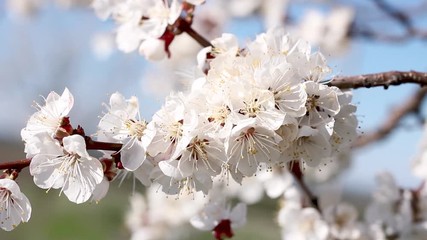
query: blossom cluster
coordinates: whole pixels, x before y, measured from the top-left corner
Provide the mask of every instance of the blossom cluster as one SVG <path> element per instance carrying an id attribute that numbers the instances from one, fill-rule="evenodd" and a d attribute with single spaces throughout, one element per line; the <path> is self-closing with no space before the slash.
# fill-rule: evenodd
<path id="1" fill-rule="evenodd" d="M 308 44 L 303 41 L 294 40 L 279 30 L 273 30 L 260 35 L 244 49 L 240 49 L 234 36 L 226 33 L 220 38 L 212 41 L 213 47 L 204 48 L 198 55 L 199 66 L 205 73 L 200 72 L 189 93 L 178 93 L 170 95 L 161 109 L 155 113 L 151 122 L 140 124 L 140 135 L 135 135 L 133 139 L 138 138 L 139 151 L 132 150 L 138 144 L 131 144 L 131 148 L 122 148 L 122 154 L 139 160 L 137 165 L 123 167 L 131 170 L 145 161 L 138 157 L 144 154 L 156 166 L 150 179 L 161 184 L 165 193 L 174 194 L 184 191 L 201 191 L 207 193 L 215 179 L 228 181 L 230 177 L 240 184 L 244 177 L 254 176 L 261 163 L 266 165 L 267 170 L 277 166 L 282 167 L 293 161 L 300 162 L 302 166 L 317 167 L 322 160 L 348 150 L 356 135 L 357 120 L 354 114 L 356 107 L 350 103 L 352 94 L 324 84 L 325 78 L 330 71 L 323 56 L 318 52 L 312 53 Z M 110 119 L 105 127 L 102 119 L 100 126 L 102 134 L 119 134 L 130 118 L 121 118 L 111 110 L 105 118 Z M 112 113 L 117 121 L 116 127 L 110 127 Z M 134 162 L 138 160 L 121 159 L 125 162 Z M 132 123 L 141 123 L 133 118 Z M 132 152 L 133 156 L 127 155 L 128 151 Z M 130 101 L 123 109 L 131 105 Z"/>
<path id="2" fill-rule="evenodd" d="M 213 236 L 218 240 L 233 236 L 235 230 L 246 223 L 246 203 L 239 203 L 231 209 L 228 199 L 223 197 L 221 186 L 219 186 L 207 196 L 200 193 L 182 196 L 178 199 L 168 198 L 163 194 L 156 191 L 156 187 L 152 187 L 148 188 L 144 195 L 136 194 L 130 197 L 131 208 L 126 217 L 126 224 L 131 232 L 131 239 L 136 239 L 140 240 L 149 239 L 185 239 L 188 234 L 183 225 L 189 222 L 196 228 L 203 231 L 212 231 Z"/>
<path id="3" fill-rule="evenodd" d="M 103 179 L 104 174 L 103 167 L 100 161 L 88 154 L 85 141 L 81 135 L 73 134 L 73 129 L 67 116 L 73 106 L 74 98 L 67 88 L 61 96 L 52 91 L 45 100 L 46 102 L 44 106 L 39 106 L 39 111 L 33 114 L 29 120 L 26 127 L 21 131 L 22 138 L 25 143 L 25 150 L 27 158 L 31 158 L 30 169 L 30 173 L 34 178 L 34 183 L 39 187 L 45 189 L 60 189 L 67 196 L 70 201 L 77 203 L 81 203 L 89 200 L 95 188 Z"/>
<path id="4" fill-rule="evenodd" d="M 75 99 L 67 87 L 61 95 L 52 92 L 44 99 L 45 103 L 36 105 L 38 111 L 31 116 L 26 126 L 21 132 L 30 173 L 36 186 L 46 190 L 57 189 L 71 201 L 78 204 L 100 200 L 108 193 L 110 181 L 132 175 L 147 187 L 144 196 L 133 194 L 127 224 L 132 233 L 132 239 L 169 239 L 178 237 L 181 224 L 188 222 L 197 229 L 212 232 L 215 239 L 232 238 L 235 229 L 246 223 L 246 205 L 259 202 L 264 193 L 271 198 L 282 198 L 277 221 L 282 230 L 282 239 L 350 240 L 389 239 L 425 239 L 427 235 L 427 193 L 424 185 L 417 189 L 400 188 L 390 174 L 382 173 L 377 179 L 378 187 L 366 208 L 363 221 L 355 206 L 338 200 L 334 202 L 324 200 L 322 191 L 316 199 L 303 181 L 329 179 L 346 165 L 347 154 L 357 134 L 357 120 L 351 92 L 327 85 L 331 70 L 320 52 L 312 51 L 310 43 L 292 37 L 279 28 L 272 28 L 241 47 L 236 36 L 225 34 L 209 42 L 193 30 L 195 10 L 205 4 L 205 0 L 60 0 L 61 3 L 91 4 L 100 19 L 112 18 L 117 25 L 116 40 L 119 49 L 127 53 L 137 51 L 149 60 L 161 60 L 175 55 L 175 65 L 182 69 L 183 57 L 196 49 L 185 45 L 193 39 L 205 47 L 197 54 L 197 65 L 189 76 L 191 85 L 187 92 L 170 93 L 162 106 L 149 121 L 141 117 L 139 101 L 135 96 L 128 98 L 117 92 L 112 94 L 98 125 L 97 133 L 89 137 L 81 126 L 73 127 L 69 115 Z M 319 12 L 308 12 L 297 29 L 287 29 L 325 49 L 333 50 L 347 42 L 356 15 L 350 7 L 331 8 L 330 15 Z M 205 25 L 204 30 L 212 36 L 221 28 L 229 14 L 243 16 L 258 12 L 265 12 L 265 26 L 279 26 L 285 24 L 283 10 L 288 8 L 289 0 L 220 0 L 209 3 L 217 6 L 217 11 L 200 16 Z M 22 167 L 7 168 L 0 177 L 0 228 L 9 232 L 22 222 L 29 221 L 32 211 L 29 200 L 21 191 L 15 180 Z M 11 8 L 30 13 L 40 6 L 40 0 L 7 1 Z M 415 175 L 425 179 L 425 151 L 414 165 Z M 230 202 L 233 197 L 241 201 L 232 208 Z M 317 176 L 318 170 L 324 170 L 322 176 Z M 334 194 L 326 191 L 329 198 Z"/>
<path id="5" fill-rule="evenodd" d="M 365 214 L 360 214 L 357 207 L 347 202 L 343 202 L 338 199 L 331 201 L 331 195 L 339 195 L 329 190 L 321 194 L 319 199 L 322 207 L 318 209 L 311 207 L 304 206 L 304 196 L 296 189 L 292 187 L 287 189 L 282 198 L 282 206 L 278 215 L 278 222 L 282 229 L 282 239 L 309 239 L 324 240 L 337 239 L 358 240 L 407 239 L 426 239 L 427 235 L 426 226 L 426 204 L 427 196 L 425 188 L 413 189 L 399 187 L 394 178 L 389 172 L 383 172 L 377 175 L 377 187 L 372 196 L 372 200 L 361 208 Z"/>
<path id="6" fill-rule="evenodd" d="M 306 198 L 295 186 L 288 186 L 281 196 L 281 206 L 277 218 L 278 223 L 282 231 L 282 239 L 305 239 L 328 240 L 335 239 L 358 240 L 375 240 L 396 239 L 400 240 L 407 239 L 419 240 L 427 238 L 427 189 L 425 184 L 426 174 L 425 168 L 427 160 L 426 155 L 426 141 L 421 144 L 420 150 L 415 159 L 412 170 L 413 174 L 421 179 L 420 187 L 412 188 L 400 186 L 391 173 L 384 171 L 379 173 L 376 178 L 376 186 L 369 202 L 350 203 L 341 200 L 341 192 L 333 184 L 320 190 L 318 200 L 319 204 L 317 208 L 308 204 Z M 426 135 L 427 129 L 425 124 L 424 129 Z"/>
<path id="7" fill-rule="evenodd" d="M 150 122 L 141 118 L 138 99 L 134 97 L 127 99 L 119 93 L 112 94 L 105 114 L 100 120 L 96 137 L 103 147 L 93 145 L 93 140 L 85 135 L 83 128 L 72 126 L 68 115 L 74 104 L 74 97 L 67 88 L 61 95 L 52 92 L 46 97 L 44 105 L 37 105 L 38 111 L 34 113 L 21 133 L 27 158 L 31 159 L 30 172 L 37 186 L 44 189 L 59 189 L 71 202 L 82 203 L 90 199 L 98 201 L 108 192 L 109 181 L 124 173 L 130 172 L 146 186 L 157 183 L 166 194 L 181 196 L 187 193 L 201 192 L 206 196 L 216 183 L 241 184 L 243 179 L 256 175 L 257 171 L 278 172 L 263 180 L 267 194 L 277 198 L 291 184 L 285 167 L 291 163 L 306 167 L 317 167 L 324 160 L 347 151 L 356 134 L 357 120 L 354 114 L 356 107 L 350 103 L 352 94 L 327 85 L 325 79 L 330 70 L 320 52 L 312 53 L 309 45 L 303 41 L 293 39 L 278 28 L 259 35 L 243 49 L 239 47 L 235 36 L 228 34 L 212 41 L 212 46 L 201 50 L 198 56 L 198 69 L 190 91 L 186 93 L 172 93 Z M 87 149 L 102 150 L 104 157 L 99 160 L 88 153 Z"/>
<path id="8" fill-rule="evenodd" d="M 204 0 L 190 0 L 180 1 L 176 0 L 168 1 L 148 0 L 136 1 L 118 0 L 120 1 L 106 0 L 94 0 L 92 5 L 98 17 L 105 20 L 111 16 L 118 25 L 116 39 L 117 45 L 120 50 L 128 53 L 138 49 L 139 53 L 152 60 L 160 60 L 170 55 L 169 46 L 177 33 L 179 25 L 178 20 L 181 16 L 187 14 L 191 20 L 191 10 L 194 6 L 204 3 Z"/>

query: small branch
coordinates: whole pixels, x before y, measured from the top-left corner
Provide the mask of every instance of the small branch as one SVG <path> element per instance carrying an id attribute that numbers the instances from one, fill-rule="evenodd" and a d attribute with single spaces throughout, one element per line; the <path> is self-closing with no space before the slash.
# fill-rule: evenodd
<path id="1" fill-rule="evenodd" d="M 209 46 L 213 47 L 213 46 L 207 39 L 202 36 L 191 27 L 191 23 L 188 22 L 183 19 L 178 19 L 176 23 L 175 23 L 177 27 L 180 31 L 185 32 L 201 45 L 203 47 L 209 47 Z"/>
<path id="2" fill-rule="evenodd" d="M 86 145 L 86 149 L 89 150 L 104 150 L 117 152 L 121 149 L 123 145 L 118 143 L 100 142 L 92 140 L 91 138 L 86 136 L 85 139 Z M 1 163 L 0 164 L 0 170 L 10 169 L 21 170 L 24 168 L 29 166 L 31 162 L 31 159 L 23 159 L 21 160 L 12 161 Z"/>
<path id="3" fill-rule="evenodd" d="M 31 161 L 31 159 L 24 159 L 20 160 L 17 160 L 8 162 L 0 163 L 0 170 L 8 169 L 12 169 L 21 170 L 26 167 L 28 167 Z"/>
<path id="4" fill-rule="evenodd" d="M 403 84 L 406 83 L 413 83 L 418 84 L 422 86 L 427 85 L 427 73 L 423 72 L 411 71 L 406 72 L 396 71 L 389 71 L 391 72 L 386 72 L 374 74 L 360 75 L 356 76 L 340 77 L 334 77 L 331 82 L 329 82 L 328 86 L 335 86 L 341 89 L 351 89 L 377 87 L 383 87 L 386 89 L 390 86 Z"/>
<path id="5" fill-rule="evenodd" d="M 310 190 L 305 183 L 303 177 L 303 173 L 300 166 L 301 163 L 299 162 L 291 162 L 288 166 L 289 170 L 293 176 L 295 180 L 299 185 L 301 189 L 309 199 L 312 206 L 312 207 L 316 208 L 319 212 L 321 211 L 319 206 L 318 203 L 318 199 Z"/>
<path id="6" fill-rule="evenodd" d="M 354 142 L 353 147 L 358 148 L 365 146 L 369 144 L 383 139 L 387 137 L 398 125 L 402 119 L 406 116 L 410 114 L 419 114 L 420 107 L 424 99 L 427 95 L 427 87 L 423 87 L 413 94 L 413 95 L 409 100 L 399 107 L 395 108 L 390 115 L 382 125 L 376 131 L 362 135 Z"/>
<path id="7" fill-rule="evenodd" d="M 385 1 L 383 0 L 375 0 L 373 1 L 376 5 L 376 6 L 393 19 L 400 23 L 408 32 L 412 32 L 413 28 L 411 20 L 407 14 L 392 6 Z"/>
<path id="8" fill-rule="evenodd" d="M 86 136 L 85 139 L 86 145 L 86 149 L 89 150 L 102 150 L 118 152 L 122 147 L 123 145 L 118 143 L 102 142 L 92 140 L 91 138 Z"/>

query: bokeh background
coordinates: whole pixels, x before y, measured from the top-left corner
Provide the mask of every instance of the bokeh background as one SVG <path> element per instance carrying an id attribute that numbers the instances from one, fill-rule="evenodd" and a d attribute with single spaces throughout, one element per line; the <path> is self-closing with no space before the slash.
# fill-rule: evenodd
<path id="1" fill-rule="evenodd" d="M 108 101 L 110 94 L 118 91 L 127 96 L 139 96 L 142 114 L 147 120 L 160 107 L 167 92 L 174 89 L 185 89 L 189 85 L 172 82 L 163 75 L 156 76 L 155 66 L 136 53 L 126 54 L 115 50 L 114 41 L 107 36 L 114 31 L 114 23 L 98 19 L 90 8 L 84 6 L 68 8 L 51 3 L 42 4 L 36 11 L 24 16 L 11 11 L 6 2 L 1 1 L 0 9 L 0 162 L 24 158 L 23 145 L 20 139 L 20 130 L 24 127 L 29 116 L 35 111 L 33 101 L 44 102 L 41 96 L 45 96 L 51 91 L 62 92 L 67 86 L 75 97 L 75 105 L 70 115 L 72 123 L 82 125 L 88 133 L 94 133 L 100 116 L 105 109 L 101 104 Z M 18 179 L 19 185 L 31 201 L 33 212 L 30 222 L 21 225 L 13 232 L 0 231 L 0 239 L 10 240 L 29 239 L 128 239 L 130 235 L 124 224 L 124 217 L 129 208 L 129 197 L 132 192 L 132 184 L 126 182 L 119 187 L 117 183 L 113 183 L 106 198 L 98 203 L 77 205 L 70 202 L 63 196 L 58 196 L 58 191 L 46 191 L 35 187 L 26 169 Z M 408 116 L 387 139 L 354 152 L 351 167 L 339 176 L 340 187 L 344 190 L 344 198 L 349 202 L 361 204 L 369 200 L 370 192 L 374 186 L 375 174 L 380 171 L 391 171 L 399 184 L 406 187 L 416 187 L 421 182 L 411 174 L 411 163 L 416 155 L 422 138 L 423 127 L 415 117 Z M 377 41 L 370 39 L 351 39 L 343 52 L 326 54 L 335 75 L 355 75 L 395 70 L 407 71 L 411 70 L 427 72 L 427 40 L 412 38 L 400 42 Z M 410 96 L 418 86 L 404 85 L 386 90 L 380 88 L 355 90 L 353 101 L 358 107 L 361 134 L 374 130 L 387 118 L 392 110 Z M 277 239 L 281 236 L 274 220 L 277 201 L 265 200 L 260 204 L 249 209 L 248 225 L 244 228 L 237 230 L 235 239 Z M 373 6 L 367 1 L 313 1 L 297 1 L 292 6 L 291 14 L 296 21 L 304 15 L 307 5 L 325 12 L 332 4 L 346 4 L 366 12 L 358 18 L 372 18 L 380 26 L 387 26 L 387 31 L 396 32 L 401 31 L 392 23 L 378 20 Z M 231 20 L 225 26 L 225 31 L 237 34 L 243 43 L 265 29 L 262 21 L 257 15 Z M 417 26 L 427 28 L 427 9 L 415 11 L 416 6 L 426 6 L 425 1 L 406 1 L 401 7 L 413 10 Z M 211 233 L 201 233 L 189 227 L 179 233 L 186 239 L 206 239 Z M 137 191 L 143 192 L 143 185 L 136 185 Z M 388 1 L 393 4 L 402 4 L 402 1 Z M 422 113 L 426 110 L 423 104 Z"/>

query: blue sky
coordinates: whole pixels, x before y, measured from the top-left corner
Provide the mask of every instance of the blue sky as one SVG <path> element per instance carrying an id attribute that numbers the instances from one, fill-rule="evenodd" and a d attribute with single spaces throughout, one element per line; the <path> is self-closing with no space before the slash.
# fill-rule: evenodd
<path id="1" fill-rule="evenodd" d="M 343 178 L 348 178 L 347 182 L 360 182 L 363 190 L 365 179 L 372 181 L 374 176 L 377 171 L 386 170 L 392 172 L 397 179 L 398 183 L 410 187 L 415 187 L 419 184 L 419 180 L 412 176 L 410 172 L 410 167 L 413 159 L 416 153 L 419 149 L 419 145 L 422 134 L 422 128 L 418 127 L 414 117 L 407 117 L 403 123 L 404 127 L 400 127 L 388 138 L 384 141 L 362 149 L 355 154 L 354 166 L 349 174 Z M 395 70 L 406 71 L 413 70 L 426 72 L 427 68 L 425 58 L 427 51 L 427 44 L 419 41 L 413 41 L 403 44 L 392 44 L 376 43 L 360 41 L 353 45 L 354 52 L 349 57 L 353 54 L 357 56 L 347 63 L 350 66 L 344 66 L 343 70 L 343 74 L 354 75 L 365 73 L 372 73 Z M 367 132 L 382 123 L 394 108 L 400 104 L 419 87 L 415 85 L 406 85 L 404 86 L 392 87 L 387 90 L 381 88 L 354 90 L 354 101 L 358 106 L 358 114 L 361 128 L 363 132 Z M 422 108 L 425 117 L 425 105 Z M 357 66 L 353 69 L 351 65 Z"/>
<path id="2" fill-rule="evenodd" d="M 93 132 L 103 111 L 102 102 L 107 102 L 110 94 L 118 90 L 127 96 L 134 95 L 139 96 L 144 115 L 148 120 L 159 107 L 163 100 L 151 98 L 144 93 L 140 84 L 142 73 L 147 70 L 145 60 L 136 54 L 123 54 L 116 51 L 108 61 L 98 61 L 91 52 L 89 44 L 91 36 L 96 32 L 112 31 L 114 27 L 111 23 L 105 23 L 96 18 L 92 12 L 83 10 L 65 11 L 49 6 L 33 19 L 14 21 L 4 15 L 0 19 L 0 31 L 2 42 L 0 46 L 0 82 L 1 86 L 0 107 L 5 113 L 0 115 L 0 138 L 19 140 L 19 133 L 27 118 L 34 111 L 31 107 L 33 100 L 42 102 L 40 95 L 46 96 L 51 89 L 60 92 L 67 86 L 76 97 L 75 108 L 71 114 L 72 120 L 76 125 L 84 122 L 88 132 Z M 391 171 L 401 185 L 416 187 L 420 181 L 411 175 L 410 168 L 421 138 L 422 128 L 418 127 L 410 117 L 405 123 L 408 127 L 397 129 L 389 139 L 356 152 L 351 170 L 342 176 L 346 186 L 361 189 L 372 186 L 376 172 L 383 170 Z M 425 42 L 413 41 L 401 44 L 387 44 L 360 40 L 353 43 L 345 56 L 338 58 L 331 58 L 330 63 L 336 74 L 353 75 L 395 70 L 406 71 L 410 70 L 427 71 L 427 46 Z M 356 90 L 354 94 L 354 102 L 358 107 L 358 115 L 362 132 L 367 132 L 380 124 L 388 115 L 393 107 L 404 101 L 418 86 L 397 86 L 386 90 L 381 88 Z M 243 21 L 238 21 L 228 26 L 228 31 L 238 34 L 245 40 L 255 35 L 263 26 L 253 18 L 242 25 Z"/>

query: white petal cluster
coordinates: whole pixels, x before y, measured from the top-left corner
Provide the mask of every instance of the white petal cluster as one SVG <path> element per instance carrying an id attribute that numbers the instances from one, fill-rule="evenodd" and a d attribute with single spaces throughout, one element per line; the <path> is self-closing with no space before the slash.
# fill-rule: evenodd
<path id="1" fill-rule="evenodd" d="M 53 137 L 61 137 L 68 134 L 69 129 L 66 128 L 68 124 L 65 122 L 67 121 L 66 117 L 70 111 L 74 103 L 74 99 L 70 91 L 66 88 L 60 97 L 56 92 L 52 92 L 45 98 L 45 105 L 42 106 L 38 104 L 36 106 L 39 111 L 38 111 L 31 116 L 28 122 L 26 127 L 21 131 L 21 135 L 22 139 L 26 142 L 30 140 L 37 134 L 46 132 Z M 27 145 L 26 147 L 32 147 Z"/>
<path id="2" fill-rule="evenodd" d="M 188 223 L 189 219 L 199 212 L 203 207 L 207 199 L 201 194 L 181 196 L 179 199 L 167 197 L 168 196 L 156 190 L 158 186 L 150 186 L 147 190 L 144 195 L 136 194 L 130 197 L 131 208 L 129 210 L 126 216 L 126 225 L 131 232 L 131 239 L 139 240 L 144 239 L 180 239 L 180 236 L 185 234 L 183 224 Z"/>
<path id="3" fill-rule="evenodd" d="M 372 239 L 386 239 L 394 236 L 397 239 L 418 239 L 415 236 L 421 233 L 423 237 L 419 239 L 427 238 L 425 226 L 425 209 L 420 208 L 425 202 L 425 198 L 421 197 L 425 193 L 420 192 L 418 197 L 415 192 L 413 192 L 408 189 L 403 189 L 399 188 L 392 175 L 387 172 L 382 172 L 377 177 L 377 188 L 373 195 L 373 198 L 371 202 L 365 210 L 365 216 L 366 222 L 369 227 L 369 232 Z"/>
<path id="4" fill-rule="evenodd" d="M 216 57 L 210 62 L 210 69 L 198 88 L 193 87 L 191 97 L 196 96 L 198 106 L 203 100 L 208 113 L 208 123 L 214 127 L 213 134 L 224 140 L 228 164 L 232 174 L 240 173 L 247 177 L 254 174 L 259 164 L 263 162 L 271 166 L 278 165 L 294 160 L 301 161 L 310 166 L 318 166 L 322 159 L 330 157 L 341 151 L 345 152 L 356 135 L 357 120 L 354 114 L 356 107 L 350 104 L 351 94 L 323 84 L 325 77 L 330 71 L 321 53 L 311 53 L 310 47 L 305 42 L 294 40 L 279 30 L 273 30 L 258 36 L 254 42 L 249 43 L 247 49 L 239 50 L 229 34 L 212 42 L 214 46 L 210 51 Z"/>
<path id="5" fill-rule="evenodd" d="M 121 154 L 124 168 L 131 171 L 138 169 L 147 158 L 154 165 L 154 169 L 145 176 L 152 181 L 160 183 L 163 191 L 169 194 L 180 194 L 187 192 L 201 191 L 206 194 L 212 187 L 215 180 L 229 181 L 230 177 L 240 184 L 244 177 L 253 176 L 261 167 L 267 170 L 282 167 L 292 161 L 297 161 L 310 167 L 314 167 L 338 154 L 349 150 L 350 144 L 356 136 L 357 119 L 354 114 L 356 107 L 350 103 L 352 94 L 323 84 L 326 76 L 330 71 L 323 56 L 319 52 L 312 53 L 309 45 L 302 41 L 294 40 L 283 33 L 279 28 L 260 35 L 244 49 L 239 48 L 235 36 L 225 33 L 222 38 L 212 40 L 213 46 L 202 50 L 198 56 L 199 66 L 205 67 L 206 63 L 209 68 L 205 75 L 195 80 L 189 93 L 173 93 L 169 96 L 161 109 L 155 113 L 151 121 L 147 123 L 139 117 L 137 99 L 133 97 L 127 100 L 117 92 L 111 96 L 108 112 L 101 118 L 99 135 L 105 136 L 111 141 L 123 143 Z M 268 193 L 276 197 L 285 190 L 269 188 Z M 206 58 L 208 53 L 215 58 Z"/>
<path id="6" fill-rule="evenodd" d="M 95 189 L 96 185 L 100 184 L 103 179 L 103 169 L 101 163 L 96 159 L 87 154 L 85 142 L 82 136 L 78 135 L 72 135 L 63 139 L 63 146 L 60 146 L 58 142 L 52 139 L 50 143 L 45 142 L 44 147 L 40 149 L 40 152 L 33 157 L 30 166 L 30 173 L 34 178 L 34 182 L 38 187 L 46 189 L 61 189 L 71 202 L 82 203 L 89 199 Z"/>
<path id="7" fill-rule="evenodd" d="M 168 26 L 172 26 L 180 16 L 183 10 L 183 4 L 188 3 L 194 5 L 200 5 L 205 1 L 197 0 L 188 1 L 168 0 L 165 1 L 161 0 L 94 0 L 92 5 L 98 17 L 105 20 L 110 17 L 118 24 L 116 39 L 117 45 L 120 50 L 126 52 L 132 52 L 138 49 L 139 53 L 150 60 L 161 60 L 169 55 L 168 46 L 176 34 L 167 31 Z"/>
<path id="8" fill-rule="evenodd" d="M 353 240 L 378 240 L 395 239 L 399 240 L 410 239 L 415 239 L 419 240 L 427 238 L 427 194 L 425 188 L 410 189 L 399 187 L 391 174 L 387 172 L 383 172 L 377 175 L 377 187 L 372 195 L 372 200 L 364 209 L 364 214 L 360 214 L 355 207 L 347 202 L 340 202 L 337 192 L 330 191 L 324 189 L 318 199 L 320 204 L 319 208 L 314 208 L 308 203 L 305 195 L 300 192 L 294 187 L 290 187 L 284 191 L 280 210 L 278 214 L 278 222 L 282 230 L 282 239 L 292 239 Z"/>
<path id="9" fill-rule="evenodd" d="M 344 51 L 349 41 L 348 33 L 355 18 L 355 13 L 354 8 L 342 6 L 333 7 L 326 16 L 324 12 L 314 9 L 307 11 L 296 29 L 297 34 L 314 45 L 320 46 L 327 51 L 333 53 L 338 53 Z"/>
<path id="10" fill-rule="evenodd" d="M 84 138 L 79 135 L 72 135 L 73 129 L 69 122 L 67 115 L 73 106 L 74 98 L 67 88 L 61 96 L 54 92 L 51 92 L 46 99 L 45 106 L 38 105 L 39 111 L 33 114 L 28 122 L 26 127 L 21 132 L 22 138 L 25 143 L 25 150 L 27 158 L 31 158 L 30 169 L 30 173 L 33 177 L 35 184 L 39 187 L 45 189 L 61 189 L 60 193 L 64 193 L 70 201 L 77 203 L 82 203 L 88 200 L 92 195 L 98 184 L 100 184 L 104 177 L 103 167 L 99 160 L 90 156 L 86 149 L 86 144 Z"/>
<path id="11" fill-rule="evenodd" d="M 153 129 L 147 126 L 147 122 L 140 117 L 139 110 L 139 104 L 137 98 L 133 97 L 127 100 L 120 93 L 114 93 L 110 98 L 110 106 L 108 107 L 108 111 L 102 118 L 98 126 L 103 139 L 112 142 L 118 142 L 123 144 L 121 152 L 121 159 L 123 166 L 126 170 L 133 171 L 139 168 L 146 158 L 145 152 L 153 137 Z"/>
<path id="12" fill-rule="evenodd" d="M 190 222 L 195 228 L 206 231 L 213 231 L 214 239 L 223 239 L 224 236 L 230 238 L 234 235 L 233 230 L 234 229 L 241 227 L 246 224 L 246 204 L 242 203 L 238 203 L 232 210 L 230 206 L 227 206 L 224 199 L 215 199 L 205 205 L 205 206 L 197 215 L 190 219 Z"/>
<path id="13" fill-rule="evenodd" d="M 278 215 L 278 222 L 282 230 L 282 239 L 304 239 L 327 240 L 360 240 L 369 239 L 366 234 L 367 231 L 362 223 L 358 220 L 358 213 L 356 208 L 350 204 L 343 202 L 332 202 L 327 200 L 325 196 L 330 197 L 336 193 L 327 190 L 319 200 L 325 204 L 320 210 L 316 208 L 306 206 L 304 196 L 294 187 L 286 190 L 283 196 L 282 205 Z"/>
<path id="14" fill-rule="evenodd" d="M 30 218 L 32 209 L 29 201 L 27 197 L 21 192 L 19 187 L 17 183 L 13 180 L 5 178 L 6 179 L 0 179 L 0 226 L 3 230 L 10 231 L 14 229 L 18 225 L 22 222 L 27 222 Z"/>
<path id="15" fill-rule="evenodd" d="M 222 188 L 214 188 L 207 196 L 202 193 L 197 193 L 190 195 L 182 195 L 176 198 L 171 198 L 157 190 L 159 186 L 153 185 L 146 189 L 144 196 L 135 193 L 130 199 L 131 203 L 131 207 L 126 216 L 126 225 L 131 232 L 131 239 L 175 239 L 188 238 L 188 232 L 184 224 L 191 223 L 195 228 L 205 231 L 211 231 L 217 239 L 222 239 L 227 236 L 230 237 L 233 235 L 233 230 L 242 226 L 246 223 L 246 204 L 240 203 L 232 208 L 226 199 L 228 197 L 222 196 Z"/>
<path id="16" fill-rule="evenodd" d="M 309 207 L 303 207 L 302 204 L 303 201 L 300 192 L 295 187 L 291 187 L 284 192 L 282 206 L 278 214 L 278 223 L 282 230 L 282 239 L 301 239 L 326 240 L 329 234 L 329 230 L 328 226 L 317 209 Z"/>

